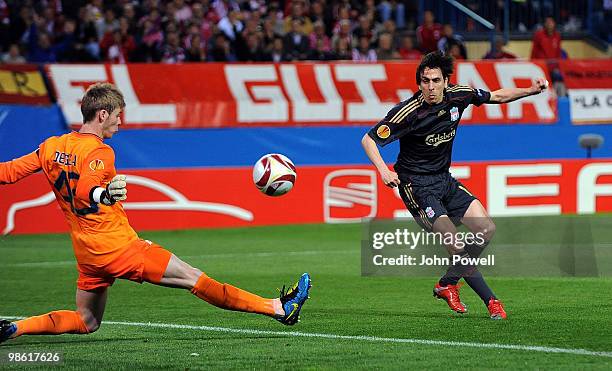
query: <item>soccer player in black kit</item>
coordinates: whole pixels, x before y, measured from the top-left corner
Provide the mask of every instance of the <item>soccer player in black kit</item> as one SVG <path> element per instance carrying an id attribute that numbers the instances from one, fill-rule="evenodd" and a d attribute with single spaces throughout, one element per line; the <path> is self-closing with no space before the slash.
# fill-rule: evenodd
<path id="1" fill-rule="evenodd" d="M 530 88 L 506 88 L 491 92 L 460 85 L 450 85 L 449 80 L 453 70 L 453 58 L 434 51 L 424 57 L 417 69 L 416 78 L 419 91 L 409 99 L 400 103 L 390 110 L 386 116 L 363 137 L 362 144 L 366 153 L 379 172 L 383 182 L 390 187 L 399 187 L 400 194 L 407 208 L 420 226 L 427 231 L 440 233 L 444 236 L 454 236 L 457 231 L 456 226 L 462 223 L 473 233 L 483 237 L 480 244 L 465 245 L 454 239 L 446 247 L 450 255 L 457 254 L 463 257 L 478 257 L 491 239 L 495 231 L 495 225 L 479 200 L 464 186 L 450 175 L 452 145 L 462 113 L 470 105 L 507 103 L 531 95 L 538 94 L 548 87 L 547 79 L 536 79 Z M 478 294 L 487 307 L 492 319 L 505 319 L 507 315 L 501 302 L 489 287 L 476 266 L 457 263 L 448 267 L 446 274 L 434 285 L 434 297 L 445 300 L 453 311 L 460 313 L 468 312 L 465 306 L 460 300 L 458 283 L 461 278 Z M 399 139 L 400 151 L 393 172 L 384 162 L 376 145 L 382 146 Z"/>

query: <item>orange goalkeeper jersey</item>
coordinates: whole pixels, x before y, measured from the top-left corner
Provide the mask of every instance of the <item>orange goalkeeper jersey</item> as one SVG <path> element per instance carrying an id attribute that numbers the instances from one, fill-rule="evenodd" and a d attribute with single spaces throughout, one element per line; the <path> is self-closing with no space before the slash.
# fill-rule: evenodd
<path id="1" fill-rule="evenodd" d="M 75 131 L 58 137 L 52 137 L 44 141 L 36 151 L 12 161 L 0 163 L 0 184 L 14 183 L 18 180 L 42 169 L 45 174 L 70 227 L 75 256 L 79 264 L 89 264 L 99 266 L 105 265 L 121 254 L 126 246 L 139 237 L 129 224 L 125 211 L 119 202 L 109 206 L 94 202 L 92 198 L 92 190 L 99 186 L 105 187 L 116 174 L 113 150 L 98 137 L 92 134 L 82 134 Z"/>

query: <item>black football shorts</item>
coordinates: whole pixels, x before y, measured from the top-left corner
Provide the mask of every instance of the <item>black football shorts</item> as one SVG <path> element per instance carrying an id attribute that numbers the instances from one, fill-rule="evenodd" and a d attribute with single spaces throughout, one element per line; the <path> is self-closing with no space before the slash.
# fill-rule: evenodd
<path id="1" fill-rule="evenodd" d="M 431 175 L 403 174 L 399 174 L 400 181 L 399 192 L 401 197 L 407 208 L 420 226 L 425 230 L 431 232 L 434 223 L 441 215 L 447 215 L 455 225 L 459 225 L 462 218 L 473 200 L 477 199 L 465 186 L 451 176 L 449 172 Z"/>

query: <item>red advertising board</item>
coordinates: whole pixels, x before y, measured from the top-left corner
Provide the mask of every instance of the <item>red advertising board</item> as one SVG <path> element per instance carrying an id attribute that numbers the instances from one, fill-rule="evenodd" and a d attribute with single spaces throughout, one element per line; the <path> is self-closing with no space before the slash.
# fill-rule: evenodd
<path id="1" fill-rule="evenodd" d="M 222 227 L 310 223 L 331 223 L 354 222 L 369 217 L 388 218 L 408 216 L 397 192 L 383 185 L 374 169 L 369 166 L 310 166 L 297 168 L 298 179 L 293 190 L 282 197 L 269 197 L 259 192 L 252 183 L 251 168 L 127 171 L 130 197 L 123 204 L 134 227 L 138 230 L 160 230 L 207 227 Z M 493 216 L 548 215 L 564 213 L 612 212 L 612 159 L 595 161 L 571 160 L 524 162 L 456 163 L 451 170 L 485 205 Z M 36 174 L 16 184 L 3 186 L 3 196 L 0 200 L 0 229 L 5 233 L 23 234 L 67 231 L 67 225 L 54 199 L 49 186 L 42 174 Z"/>
<path id="2" fill-rule="evenodd" d="M 378 64 L 338 63 L 250 64 L 224 64 L 216 63 L 173 65 L 149 64 L 109 65 L 47 65 L 46 70 L 69 123 L 79 126 L 82 121 L 79 103 L 87 85 L 99 81 L 112 81 L 123 91 L 127 105 L 124 119 L 125 127 L 207 127 L 273 125 L 324 125 L 371 124 L 381 119 L 393 105 L 411 96 L 416 90 L 415 77 L 417 62 L 395 62 Z M 459 62 L 451 82 L 490 90 L 513 87 L 528 87 L 533 79 L 548 76 L 545 64 L 538 61 Z M 556 102 L 553 94 L 546 92 L 504 105 L 485 105 L 464 111 L 462 123 L 549 123 L 557 121 Z"/>
<path id="3" fill-rule="evenodd" d="M 44 82 L 43 76 L 36 65 L 22 65 L 0 64 L 0 104 L 28 104 L 32 105 L 43 104 L 50 104 L 50 100 L 48 92 Z"/>
<path id="4" fill-rule="evenodd" d="M 568 88 L 568 94 L 570 101 L 571 118 L 573 123 L 579 124 L 603 123 L 608 124 L 612 123 L 612 63 L 608 60 L 593 60 L 571 61 L 565 60 L 558 63 L 563 74 L 565 84 Z"/>

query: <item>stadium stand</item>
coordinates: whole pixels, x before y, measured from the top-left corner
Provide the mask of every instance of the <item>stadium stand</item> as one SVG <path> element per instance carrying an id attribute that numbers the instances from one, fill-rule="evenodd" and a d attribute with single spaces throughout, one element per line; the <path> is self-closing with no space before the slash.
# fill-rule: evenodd
<path id="1" fill-rule="evenodd" d="M 455 53 L 463 59 L 481 59 L 491 48 L 491 40 L 479 24 L 444 1 L 427 2 L 414 0 L 395 1 L 301 0 L 272 1 L 254 0 L 102 0 L 72 1 L 64 0 L 28 1 L 0 0 L 0 45 L 3 63 L 88 62 L 152 62 L 175 63 L 181 62 L 331 60 L 354 59 L 362 48 L 369 56 L 357 59 L 366 61 L 413 58 L 414 54 L 400 51 L 409 41 L 402 40 L 409 36 L 421 52 L 442 48 Z M 575 57 L 600 57 L 612 38 L 609 24 L 603 22 L 611 13 L 609 1 L 580 2 L 561 0 L 513 1 L 485 1 L 471 0 L 464 2 L 467 7 L 492 22 L 498 35 L 503 34 L 505 40 L 529 40 L 530 47 L 533 33 L 543 27 L 546 17 L 554 21 L 562 39 L 566 56 Z M 565 40 L 583 39 L 586 35 L 599 49 L 581 45 L 566 48 Z M 520 57 L 528 57 L 531 49 L 523 52 L 522 47 L 515 49 L 511 41 L 506 50 Z M 505 4 L 510 13 L 508 18 L 504 13 Z"/>

